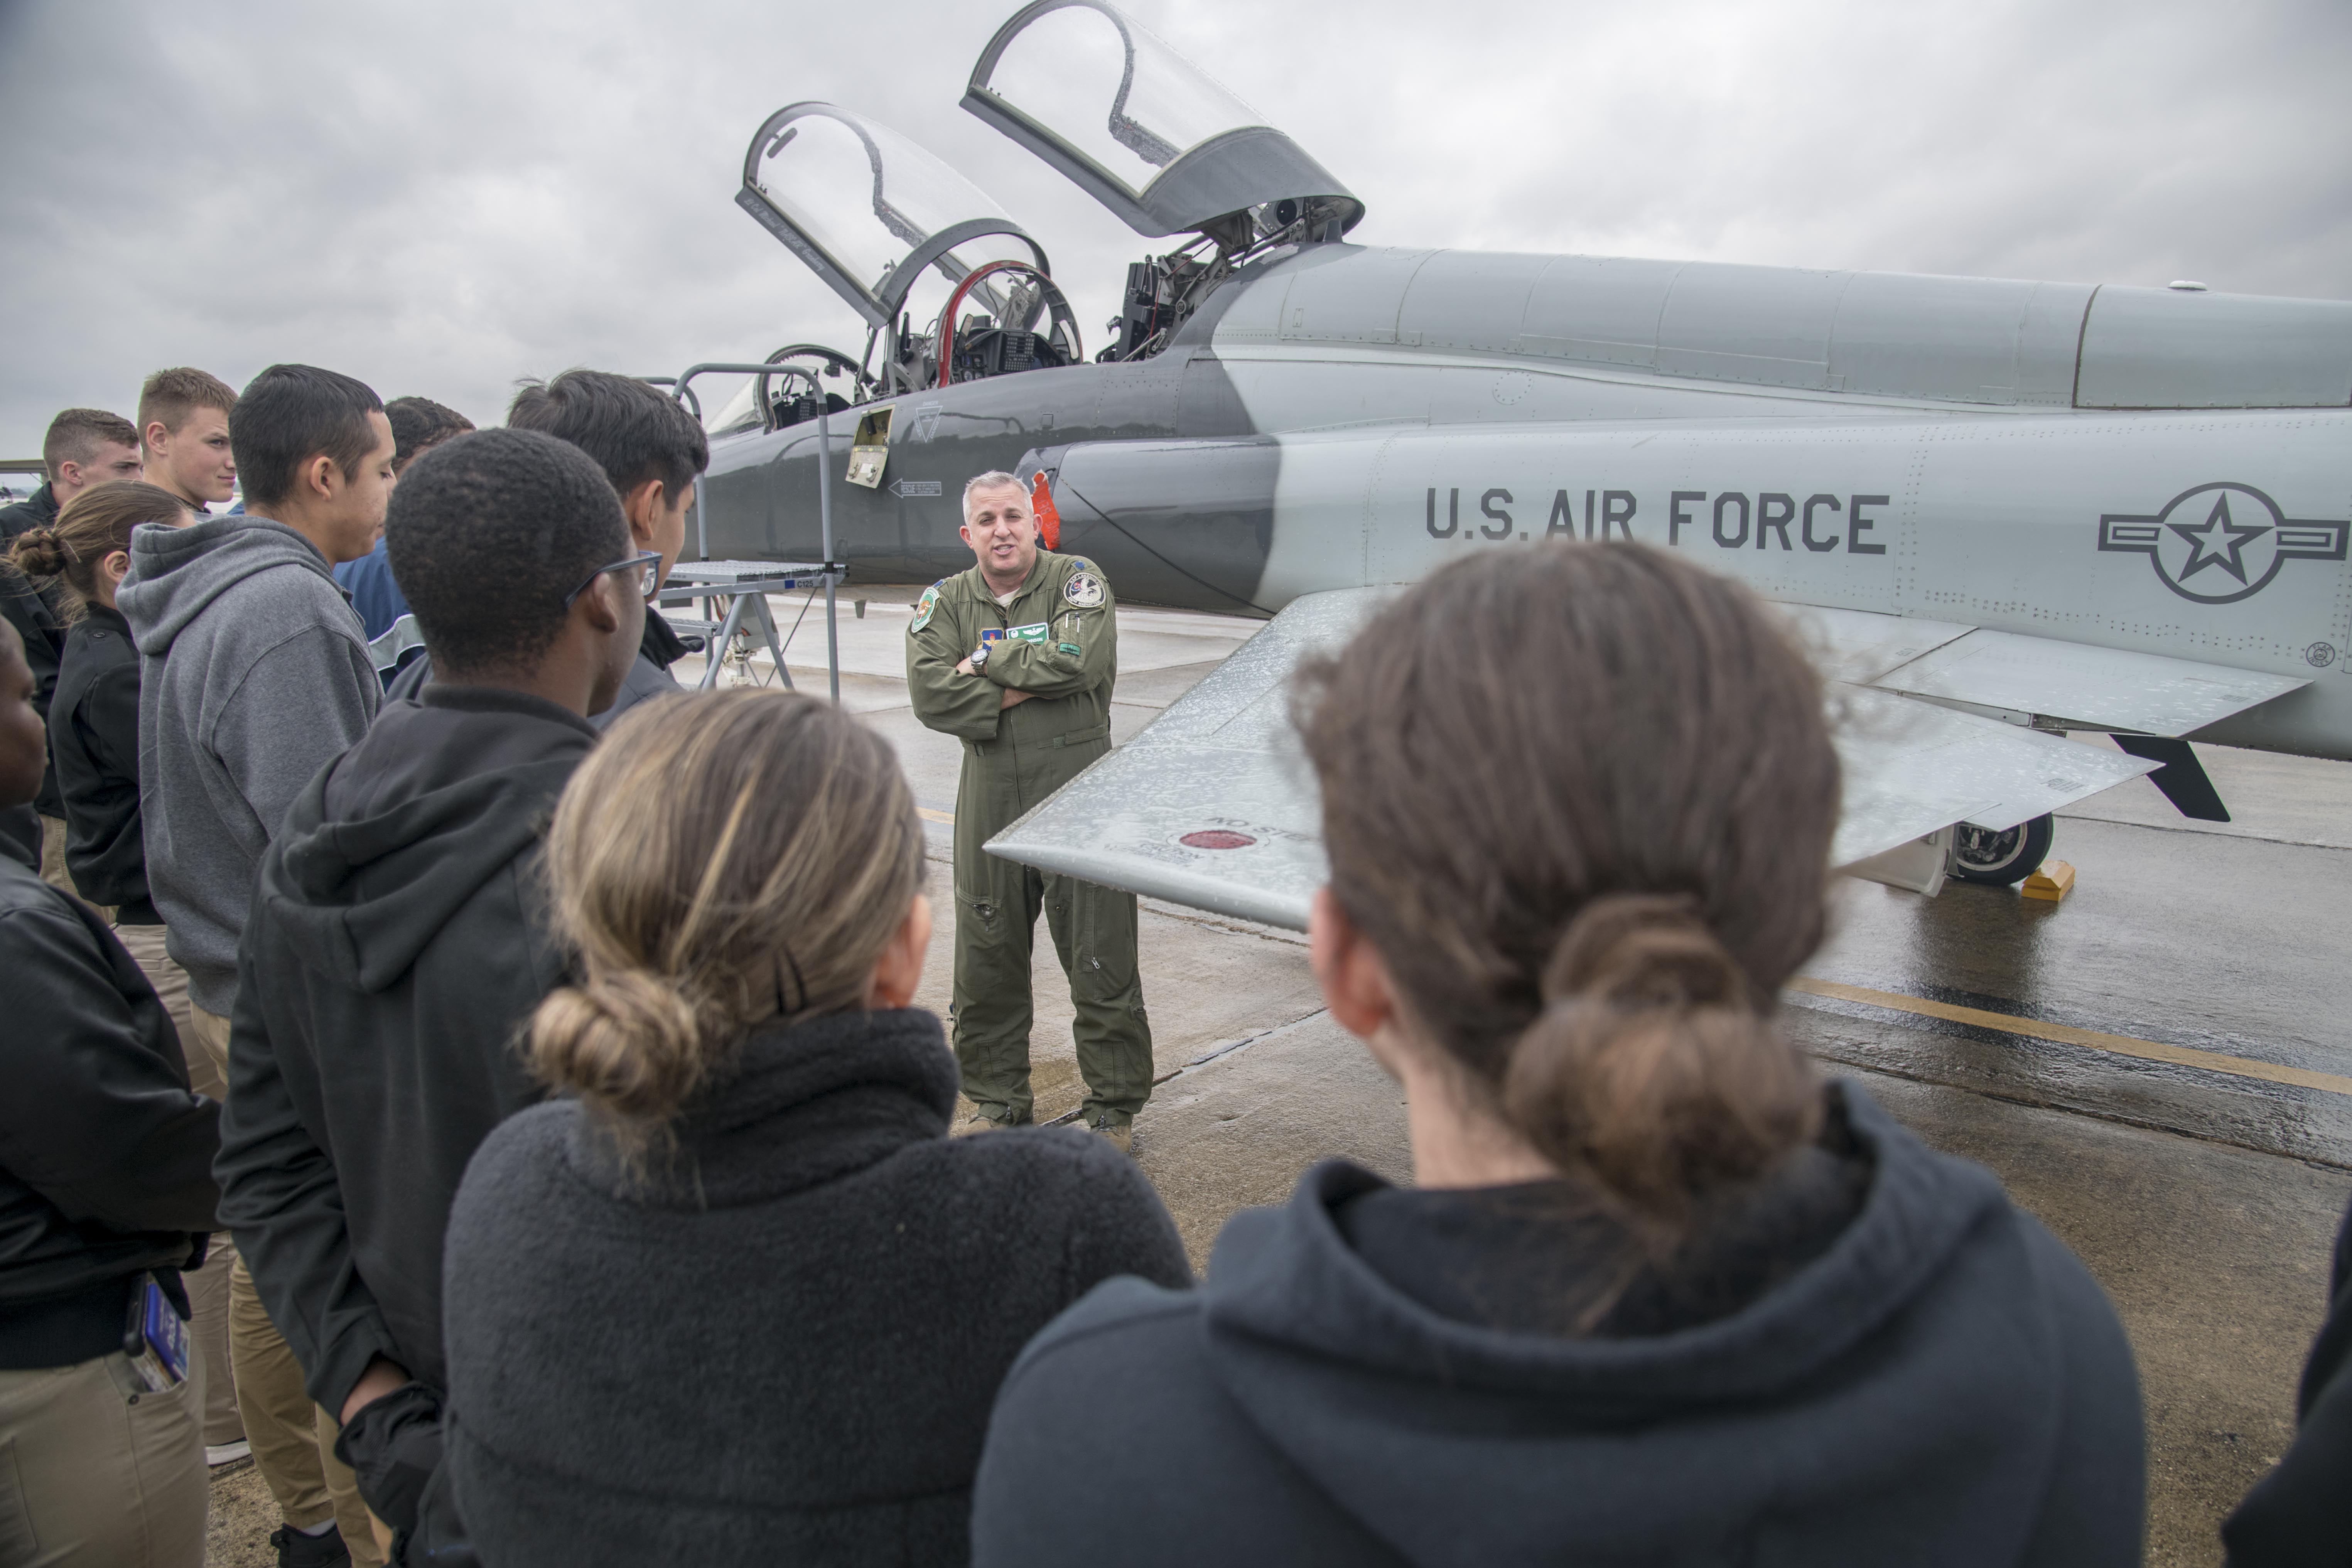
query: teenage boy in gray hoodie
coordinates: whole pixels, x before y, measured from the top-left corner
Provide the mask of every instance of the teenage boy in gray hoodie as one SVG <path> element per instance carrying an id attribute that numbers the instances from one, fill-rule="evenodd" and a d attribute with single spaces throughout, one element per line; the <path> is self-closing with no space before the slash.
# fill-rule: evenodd
<path id="1" fill-rule="evenodd" d="M 141 528 L 132 537 L 130 571 L 117 595 L 141 655 L 142 807 L 151 894 L 167 925 L 167 951 L 187 971 L 194 1035 L 225 1079 L 239 943 L 260 861 L 293 801 L 321 768 L 362 737 L 382 694 L 359 622 L 331 570 L 371 549 L 393 486 L 394 438 L 377 395 L 355 379 L 306 365 L 268 368 L 241 394 L 228 422 L 247 511 L 179 528 Z M 303 1393 L 300 1366 L 269 1322 L 241 1261 L 231 1275 L 231 1343 L 241 1408 L 255 1457 L 287 1521 L 277 1539 L 282 1563 L 339 1563 L 346 1542 L 361 1563 L 381 1563 L 350 1472 L 331 1457 L 336 1427 Z"/>

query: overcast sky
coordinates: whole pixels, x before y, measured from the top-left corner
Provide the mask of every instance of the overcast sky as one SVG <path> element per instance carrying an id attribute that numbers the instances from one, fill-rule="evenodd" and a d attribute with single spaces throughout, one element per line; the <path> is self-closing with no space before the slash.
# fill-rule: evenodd
<path id="1" fill-rule="evenodd" d="M 0 0 L 0 456 L 32 455 L 55 409 L 85 403 L 129 413 L 145 372 L 194 362 L 239 385 L 268 362 L 299 359 L 360 375 L 385 397 L 419 392 L 494 423 L 517 379 L 580 364 L 651 374 L 814 338 L 856 351 L 861 324 L 732 204 L 746 141 L 773 108 L 814 97 L 867 112 L 923 142 L 994 196 L 1045 244 L 1093 350 L 1139 238 L 1041 163 L 956 107 L 972 60 L 1015 0 L 813 5 L 795 0 L 412 0 L 399 6 Z M 2352 298 L 2352 6 L 2342 0 L 1993 0 L 1931 5 L 1881 0 L 1649 0 L 1638 5 L 1511 0 L 1137 0 L 1128 9 L 1300 141 L 1369 204 L 1357 241 L 2149 284 L 2192 277 L 2222 290 Z"/>

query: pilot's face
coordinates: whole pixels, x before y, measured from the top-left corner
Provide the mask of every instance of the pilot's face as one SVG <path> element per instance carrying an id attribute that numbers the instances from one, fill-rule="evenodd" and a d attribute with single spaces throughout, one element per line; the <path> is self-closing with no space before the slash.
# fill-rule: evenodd
<path id="1" fill-rule="evenodd" d="M 1025 580 L 1034 564 L 1037 548 L 1034 518 L 1025 493 L 1017 486 L 1006 486 L 977 489 L 968 497 L 966 520 L 960 531 L 962 538 L 973 550 L 985 576 L 1004 589 Z"/>

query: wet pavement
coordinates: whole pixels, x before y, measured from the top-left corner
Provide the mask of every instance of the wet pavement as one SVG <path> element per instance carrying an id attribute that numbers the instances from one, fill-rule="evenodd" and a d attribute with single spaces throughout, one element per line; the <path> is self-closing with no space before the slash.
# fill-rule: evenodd
<path id="1" fill-rule="evenodd" d="M 2352 1189 L 2352 766 L 2200 747 L 2235 821 L 2190 824 L 2137 779 L 2062 814 L 2054 854 L 2077 867 L 2077 887 L 2061 904 L 1955 883 L 1932 901 L 1864 883 L 1841 883 L 1833 931 L 1785 1008 L 1786 1027 L 1832 1071 L 1853 1076 L 1930 1144 L 1981 1162 L 2086 1261 L 2118 1306 L 2138 1354 L 2150 1429 L 2149 1563 L 2218 1563 L 2217 1523 L 2292 1437 L 2294 1383 L 2324 1308 L 2329 1245 Z M 1299 936 L 1144 901 L 1141 951 L 1160 1086 L 1138 1124 L 1139 1158 L 1173 1212 L 1198 1268 L 1234 1208 L 1282 1201 L 1301 1172 L 1321 1158 L 1348 1157 L 1402 1182 L 1412 1171 L 1397 1089 L 1322 1010 Z M 960 745 L 920 727 L 907 705 L 902 651 L 914 589 L 857 589 L 842 605 L 843 699 L 898 747 L 930 828 L 935 908 L 949 907 L 949 848 Z M 1115 739 L 1127 739 L 1247 638 L 1256 622 L 1123 608 Z M 1032 1070 L 1040 1119 L 1074 1114 L 1080 1101 L 1064 983 L 1040 926 Z M 821 601 L 794 634 L 787 662 L 803 690 L 824 691 Z M 918 1002 L 945 1012 L 950 941 L 942 925 Z M 791 627 L 802 603 L 778 600 L 780 625 Z"/>

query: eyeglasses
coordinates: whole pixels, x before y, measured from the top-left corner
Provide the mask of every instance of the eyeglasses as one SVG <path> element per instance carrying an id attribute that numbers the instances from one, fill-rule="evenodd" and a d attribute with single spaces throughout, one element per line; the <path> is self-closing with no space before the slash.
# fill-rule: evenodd
<path id="1" fill-rule="evenodd" d="M 645 552 L 599 568 L 564 598 L 563 603 L 566 610 L 599 578 L 607 574 L 630 570 L 638 572 L 639 597 L 650 601 L 660 587 L 661 578 L 660 556 L 658 552 Z"/>

